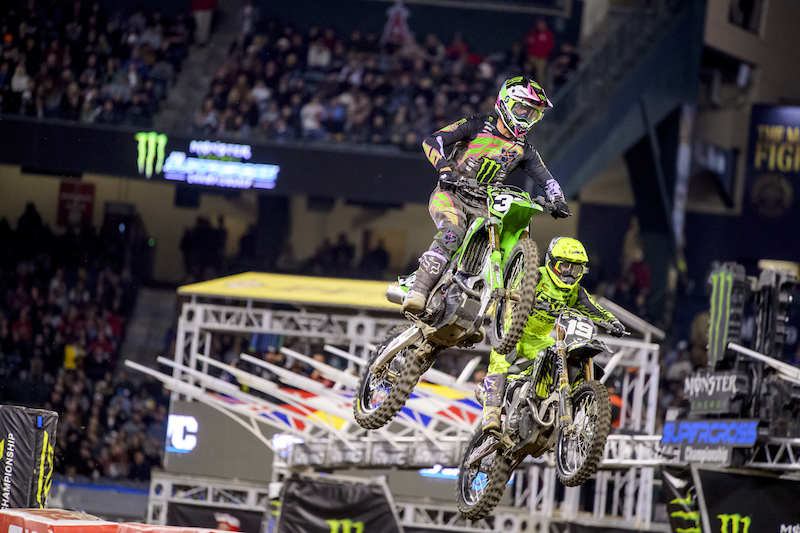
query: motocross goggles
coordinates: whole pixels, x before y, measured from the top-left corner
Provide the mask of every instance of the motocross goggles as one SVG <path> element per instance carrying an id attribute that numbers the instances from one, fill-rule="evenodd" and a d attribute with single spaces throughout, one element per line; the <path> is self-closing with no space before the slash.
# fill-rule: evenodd
<path id="1" fill-rule="evenodd" d="M 532 124 L 537 122 L 543 117 L 543 113 L 539 108 L 520 102 L 515 102 L 511 109 L 512 114 L 518 119 L 528 122 Z"/>
<path id="2" fill-rule="evenodd" d="M 563 260 L 557 260 L 554 266 L 554 270 L 562 279 L 574 281 L 580 278 L 589 268 L 583 263 L 576 263 Z"/>

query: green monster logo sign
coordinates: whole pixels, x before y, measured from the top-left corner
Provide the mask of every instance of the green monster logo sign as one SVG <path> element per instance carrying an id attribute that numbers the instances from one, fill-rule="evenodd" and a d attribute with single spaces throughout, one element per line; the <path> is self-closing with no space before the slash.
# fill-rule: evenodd
<path id="1" fill-rule="evenodd" d="M 137 146 L 137 172 L 149 179 L 156 174 L 162 174 L 165 179 L 175 181 L 182 181 L 189 184 L 227 188 L 250 189 L 274 189 L 280 168 L 276 165 L 249 162 L 253 154 L 251 146 L 241 144 L 193 140 L 188 143 L 188 151 L 173 150 L 166 155 L 167 135 L 155 132 L 140 132 L 135 135 Z"/>
<path id="2" fill-rule="evenodd" d="M 137 166 L 139 174 L 143 174 L 149 179 L 155 173 L 161 173 L 165 159 L 165 149 L 168 137 L 164 134 L 159 134 L 155 132 L 141 132 L 136 134 L 137 146 Z"/>
<path id="3" fill-rule="evenodd" d="M 720 533 L 750 533 L 751 519 L 749 516 L 742 516 L 739 514 L 720 514 L 716 516 L 721 522 L 721 526 Z"/>
<path id="4" fill-rule="evenodd" d="M 354 522 L 348 518 L 343 520 L 326 520 L 326 522 L 330 527 L 330 533 L 364 533 L 364 523 L 360 521 Z"/>

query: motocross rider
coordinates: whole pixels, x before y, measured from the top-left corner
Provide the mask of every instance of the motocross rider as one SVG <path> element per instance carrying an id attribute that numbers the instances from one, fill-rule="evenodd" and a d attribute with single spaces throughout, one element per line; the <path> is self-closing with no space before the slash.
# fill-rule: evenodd
<path id="1" fill-rule="evenodd" d="M 493 112 L 463 118 L 433 133 L 424 140 L 422 146 L 427 157 L 439 173 L 439 182 L 429 199 L 429 212 L 438 230 L 430 247 L 420 258 L 415 280 L 402 305 L 403 312 L 418 314 L 424 310 L 429 292 L 438 280 L 445 266 L 462 242 L 466 230 L 474 218 L 481 215 L 481 208 L 485 208 L 485 200 L 470 196 L 455 185 L 460 177 L 475 179 L 482 184 L 500 183 L 519 165 L 543 189 L 549 202 L 556 207 L 551 213 L 554 218 L 568 217 L 570 213 L 560 186 L 547 169 L 538 153 L 525 137 L 530 127 L 541 119 L 544 111 L 552 106 L 541 86 L 534 81 L 523 77 L 517 77 L 506 80 L 501 87 Z"/>
<path id="2" fill-rule="evenodd" d="M 513 350 L 507 357 L 491 350 L 488 373 L 484 379 L 483 431 L 500 430 L 500 416 L 507 371 L 516 356 L 523 356 L 529 359 L 534 359 L 556 342 L 550 334 L 554 327 L 556 317 L 546 311 L 566 306 L 575 309 L 595 321 L 606 321 L 611 323 L 613 329 L 608 333 L 616 338 L 625 334 L 625 328 L 614 315 L 598 305 L 580 284 L 580 280 L 588 268 L 588 256 L 582 243 L 571 237 L 555 237 L 550 243 L 546 253 L 544 266 L 539 267 L 540 277 L 536 290 L 536 304 L 529 317 L 520 340 L 516 347 L 516 355 Z"/>

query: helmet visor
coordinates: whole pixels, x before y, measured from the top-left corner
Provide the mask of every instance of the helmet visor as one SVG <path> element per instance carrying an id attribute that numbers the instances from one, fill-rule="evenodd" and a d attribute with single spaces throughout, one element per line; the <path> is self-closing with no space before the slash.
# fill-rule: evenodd
<path id="1" fill-rule="evenodd" d="M 521 102 L 515 102 L 511 109 L 512 114 L 518 119 L 528 122 L 533 123 L 537 122 L 542 118 L 543 114 L 539 108 L 528 105 Z"/>
<path id="2" fill-rule="evenodd" d="M 575 263 L 563 260 L 560 260 L 555 263 L 554 269 L 560 277 L 568 279 L 576 279 L 584 273 L 585 269 L 585 265 L 580 263 Z"/>

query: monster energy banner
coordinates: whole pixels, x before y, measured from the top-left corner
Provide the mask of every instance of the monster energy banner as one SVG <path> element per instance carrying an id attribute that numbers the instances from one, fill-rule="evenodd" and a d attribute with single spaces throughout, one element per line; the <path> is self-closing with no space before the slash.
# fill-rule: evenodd
<path id="1" fill-rule="evenodd" d="M 710 303 L 709 338 L 708 347 L 708 366 L 712 371 L 717 363 L 723 359 L 727 350 L 728 341 L 739 342 L 743 318 L 745 295 L 745 271 L 744 267 L 735 263 L 725 263 L 713 271 L 709 278 L 712 286 L 712 293 Z"/>
<path id="2" fill-rule="evenodd" d="M 17 508 L 45 508 L 52 479 L 55 435 L 58 421 L 57 412 L 10 406 L 0 406 L 0 468 L 2 468 L 2 488 L 0 494 L 0 509 Z"/>
<path id="3" fill-rule="evenodd" d="M 661 469 L 665 497 L 672 531 L 676 533 L 800 533 L 800 508 L 796 505 L 800 497 L 800 485 L 797 481 L 780 479 L 774 476 L 733 473 L 723 471 L 696 469 L 693 476 L 691 468 L 665 466 Z"/>
<path id="4" fill-rule="evenodd" d="M 334 482 L 301 478 L 290 478 L 285 483 L 277 533 L 403 533 L 402 527 L 398 522 L 384 488 L 377 484 Z"/>
<path id="5" fill-rule="evenodd" d="M 800 484 L 795 480 L 780 479 L 776 476 L 735 474 L 721 471 L 698 470 L 696 481 L 704 497 L 700 504 L 700 508 L 708 519 L 711 533 L 793 533 L 800 532 L 800 508 L 797 504 L 800 499 Z"/>
<path id="6" fill-rule="evenodd" d="M 661 468 L 663 487 L 663 493 L 666 500 L 668 514 L 672 531 L 684 533 L 701 533 L 700 518 L 696 492 L 691 470 L 688 466 L 679 467 L 673 466 L 665 466 Z"/>

